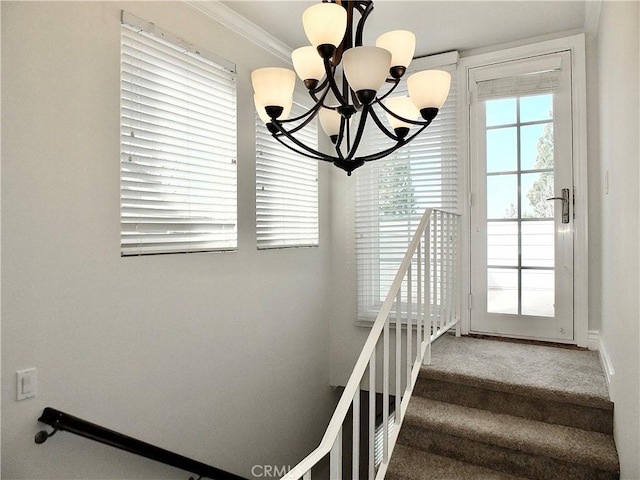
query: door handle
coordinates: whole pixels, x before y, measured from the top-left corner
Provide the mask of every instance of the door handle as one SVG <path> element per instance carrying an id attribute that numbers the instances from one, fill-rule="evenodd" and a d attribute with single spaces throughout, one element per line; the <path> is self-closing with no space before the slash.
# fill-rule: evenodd
<path id="1" fill-rule="evenodd" d="M 563 188 L 561 192 L 562 192 L 562 196 L 556 197 L 551 197 L 546 199 L 547 201 L 552 200 L 562 200 L 562 223 L 569 224 L 569 212 L 570 192 L 568 188 Z"/>

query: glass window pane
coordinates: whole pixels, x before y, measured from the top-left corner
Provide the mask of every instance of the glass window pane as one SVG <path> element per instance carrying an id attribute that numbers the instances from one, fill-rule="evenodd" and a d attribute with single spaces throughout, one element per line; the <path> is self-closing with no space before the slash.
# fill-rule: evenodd
<path id="1" fill-rule="evenodd" d="M 518 314 L 518 271 L 515 269 L 510 269 L 488 268 L 487 273 L 487 312 L 491 313 Z"/>
<path id="2" fill-rule="evenodd" d="M 487 176 L 487 218 L 491 219 L 512 218 L 517 218 L 517 174 L 509 175 L 493 175 Z"/>
<path id="3" fill-rule="evenodd" d="M 487 264 L 494 266 L 518 266 L 518 222 L 492 222 L 487 223 Z"/>
<path id="4" fill-rule="evenodd" d="M 544 169 L 554 169 L 554 150 L 553 123 L 540 124 L 525 126 L 521 127 L 521 170 Z"/>
<path id="5" fill-rule="evenodd" d="M 503 128 L 487 130 L 486 134 L 487 164 L 487 172 L 492 172 L 517 171 L 517 127 L 511 127 L 509 128 Z"/>
<path id="6" fill-rule="evenodd" d="M 486 101 L 486 127 L 510 124 L 515 124 L 517 120 L 516 115 L 516 98 L 511 98 L 509 99 L 503 99 Z"/>
<path id="7" fill-rule="evenodd" d="M 554 181 L 553 172 L 543 172 L 539 173 L 521 174 L 521 198 L 522 218 L 554 218 L 554 213 L 555 201 L 546 199 L 554 196 Z"/>
<path id="8" fill-rule="evenodd" d="M 541 95 L 529 96 L 520 98 L 520 122 L 528 122 L 552 119 L 553 107 L 553 94 Z"/>
<path id="9" fill-rule="evenodd" d="M 554 271 L 550 270 L 522 270 L 522 314 L 539 316 L 554 317 L 554 303 L 555 299 L 554 284 Z"/>
<path id="10" fill-rule="evenodd" d="M 554 237 L 554 220 L 547 221 L 528 221 L 522 222 L 521 230 L 522 232 L 522 265 L 526 267 L 554 267 L 555 262 Z"/>

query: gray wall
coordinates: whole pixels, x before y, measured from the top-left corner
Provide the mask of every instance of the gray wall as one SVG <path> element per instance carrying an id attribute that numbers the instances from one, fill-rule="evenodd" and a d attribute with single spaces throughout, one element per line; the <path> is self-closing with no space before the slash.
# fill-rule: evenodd
<path id="1" fill-rule="evenodd" d="M 253 465 L 293 465 L 319 443 L 335 400 L 329 381 L 328 289 L 330 276 L 328 168 L 321 166 L 321 247 L 257 252 L 255 238 L 254 113 L 249 75 L 254 67 L 278 64 L 273 57 L 184 4 L 164 2 L 43 2 L 2 2 L 2 479 L 187 478 L 186 474 L 63 432 L 39 447 L 32 438 L 41 427 L 36 420 L 46 405 L 248 477 Z M 238 147 L 239 250 L 234 253 L 175 255 L 121 258 L 119 248 L 119 37 L 121 8 L 238 64 Z M 16 402 L 16 370 L 37 367 L 39 388 L 37 398 Z"/>
<path id="2" fill-rule="evenodd" d="M 640 22 L 638 2 L 602 2 L 597 42 L 599 109 L 595 114 L 599 119 L 599 168 L 589 171 L 598 178 L 600 188 L 591 192 L 602 205 L 599 230 L 601 250 L 599 269 L 602 273 L 602 318 L 601 341 L 611 360 L 614 375 L 611 380 L 610 392 L 615 405 L 614 431 L 621 464 L 621 479 L 640 479 L 640 394 L 639 390 L 640 372 L 639 365 L 640 337 L 639 333 L 640 317 L 639 290 L 640 260 L 639 256 L 640 244 L 639 223 L 640 201 L 638 193 L 640 152 L 639 139 L 640 84 L 639 79 L 640 51 Z M 607 170 L 609 177 L 609 193 L 605 194 L 604 177 Z"/>

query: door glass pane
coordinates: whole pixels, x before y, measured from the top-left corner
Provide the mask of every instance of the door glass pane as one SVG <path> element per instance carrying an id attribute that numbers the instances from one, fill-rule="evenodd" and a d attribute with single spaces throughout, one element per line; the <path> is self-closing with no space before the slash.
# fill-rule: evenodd
<path id="1" fill-rule="evenodd" d="M 554 218 L 554 201 L 546 199 L 554 196 L 554 184 L 553 172 L 543 172 L 537 173 L 521 174 L 521 216 L 524 218 Z"/>
<path id="2" fill-rule="evenodd" d="M 487 311 L 491 313 L 518 314 L 518 269 L 509 269 L 489 268 L 487 271 Z"/>
<path id="3" fill-rule="evenodd" d="M 509 128 L 500 128 L 487 130 L 486 134 L 487 162 L 487 172 L 492 172 L 517 171 L 517 128 L 511 127 Z"/>
<path id="4" fill-rule="evenodd" d="M 522 222 L 522 266 L 529 267 L 554 267 L 555 248 L 554 225 L 554 220 L 536 221 Z"/>
<path id="5" fill-rule="evenodd" d="M 513 218 L 517 218 L 517 206 L 518 202 L 517 191 L 517 175 L 511 174 L 509 175 L 493 175 L 487 176 L 487 218 L 492 219 Z"/>
<path id="6" fill-rule="evenodd" d="M 487 243 L 487 309 L 489 313 L 542 316 L 554 316 L 554 269 L 555 264 L 554 223 L 555 202 L 546 200 L 554 195 L 554 139 L 552 117 L 553 97 L 551 94 L 486 101 Z"/>
<path id="7" fill-rule="evenodd" d="M 517 120 L 516 99 L 514 98 L 505 99 L 491 100 L 486 102 L 486 126 L 489 127 L 502 125 L 515 124 Z"/>
<path id="8" fill-rule="evenodd" d="M 539 316 L 554 317 L 554 270 L 522 270 L 522 314 Z"/>
<path id="9" fill-rule="evenodd" d="M 542 124 L 529 125 L 521 127 L 520 131 L 521 137 L 520 151 L 521 159 L 521 169 L 526 170 L 553 169 L 554 164 L 553 135 L 553 128 L 552 123 L 540 123 Z"/>
<path id="10" fill-rule="evenodd" d="M 538 95 L 523 97 L 520 100 L 520 122 L 528 122 L 544 120 L 548 120 L 552 118 L 553 104 L 553 98 L 552 94 L 547 94 L 543 95 Z"/>
<path id="11" fill-rule="evenodd" d="M 488 222 L 487 229 L 487 264 L 493 266 L 518 266 L 518 222 L 493 222 Z"/>

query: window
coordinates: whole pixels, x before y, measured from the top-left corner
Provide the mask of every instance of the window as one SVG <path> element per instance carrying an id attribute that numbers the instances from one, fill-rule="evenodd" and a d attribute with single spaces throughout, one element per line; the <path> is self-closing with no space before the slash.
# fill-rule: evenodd
<path id="1" fill-rule="evenodd" d="M 366 321 L 374 320 L 391 284 L 425 209 L 430 206 L 455 211 L 457 206 L 456 72 L 457 53 L 453 51 L 446 66 L 430 67 L 419 66 L 420 70 L 427 68 L 437 68 L 449 71 L 452 75 L 451 89 L 447 100 L 434 121 L 421 135 L 389 157 L 370 163 L 358 170 L 356 193 L 356 252 L 358 268 L 358 303 L 359 319 Z M 381 134 L 369 136 L 363 143 L 372 147 L 372 151 L 378 151 L 380 146 L 390 141 Z M 392 96 L 407 95 L 405 81 Z"/>
<path id="2" fill-rule="evenodd" d="M 121 36 L 121 252 L 123 256 L 132 255 L 227 250 L 235 249 L 237 245 L 236 145 L 236 99 L 235 66 L 221 59 L 211 60 L 209 55 L 195 52 L 182 41 L 123 12 Z"/>
<path id="3" fill-rule="evenodd" d="M 259 249 L 310 246 L 318 246 L 318 161 L 295 153 L 273 138 L 260 118 L 256 114 L 256 212 L 257 244 Z M 317 148 L 317 125 L 314 121 L 297 134 L 300 140 L 313 148 Z M 304 113 L 305 109 L 300 104 L 294 103 L 290 117 L 294 118 Z"/>

